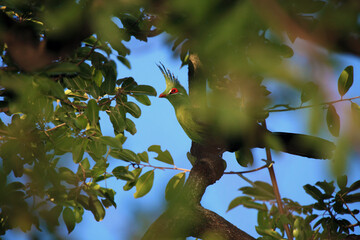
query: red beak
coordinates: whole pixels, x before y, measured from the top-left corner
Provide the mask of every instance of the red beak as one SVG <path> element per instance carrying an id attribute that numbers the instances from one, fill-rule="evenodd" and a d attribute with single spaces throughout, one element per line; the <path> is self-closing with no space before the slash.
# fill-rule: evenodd
<path id="1" fill-rule="evenodd" d="M 159 98 L 167 97 L 166 96 L 166 94 L 161 93 L 159 96 Z"/>

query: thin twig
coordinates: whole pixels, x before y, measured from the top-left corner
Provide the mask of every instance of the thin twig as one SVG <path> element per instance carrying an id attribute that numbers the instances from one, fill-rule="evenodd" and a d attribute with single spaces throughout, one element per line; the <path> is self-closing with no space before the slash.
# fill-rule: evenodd
<path id="1" fill-rule="evenodd" d="M 134 163 L 134 165 L 138 165 L 144 167 L 150 167 L 154 169 L 167 170 L 176 170 L 186 172 L 190 172 L 190 169 L 181 168 L 175 167 L 177 166 L 171 167 L 164 167 L 156 166 L 149 164 L 140 164 Z M 232 175 L 233 174 L 244 174 L 258 171 L 268 167 L 268 165 L 265 165 L 258 168 L 250 170 L 244 171 L 239 171 L 235 172 L 235 171 L 224 172 L 224 174 Z"/>
<path id="2" fill-rule="evenodd" d="M 322 103 L 318 104 L 309 105 L 296 107 L 289 107 L 285 109 L 267 109 L 266 112 L 280 112 L 291 111 L 303 109 L 315 107 L 320 106 L 329 105 L 340 102 L 347 101 L 351 101 L 355 99 L 359 99 L 360 97 L 360 96 L 357 96 L 355 97 L 343 99 L 340 99 L 332 101 Z"/>
<path id="3" fill-rule="evenodd" d="M 81 59 L 81 61 L 76 64 L 78 66 L 83 63 L 83 62 L 89 58 L 94 51 L 96 47 L 97 41 L 96 41 L 87 55 Z"/>
<path id="4" fill-rule="evenodd" d="M 224 172 L 224 174 L 244 174 L 258 171 L 268 167 L 267 163 L 266 165 L 264 165 L 258 168 L 250 170 L 244 171 L 235 172 L 233 171 L 228 172 Z"/>
<path id="5" fill-rule="evenodd" d="M 52 131 L 58 128 L 66 125 L 66 123 L 62 123 L 52 128 L 45 130 L 45 133 L 51 131 Z"/>
<path id="6" fill-rule="evenodd" d="M 349 207 L 340 194 L 338 195 L 347 208 L 351 215 L 356 221 L 359 226 L 360 222 L 356 217 L 352 211 L 351 211 Z"/>
<path id="7" fill-rule="evenodd" d="M 280 194 L 279 189 L 276 178 L 273 166 L 273 164 L 271 164 L 268 168 L 272 184 L 278 207 L 280 214 L 285 216 L 286 215 L 284 210 L 283 205 Z M 287 235 L 288 239 L 292 240 L 294 238 L 293 237 L 290 230 L 289 225 L 284 223 L 283 226 Z M 267 160 L 267 162 L 272 162 L 272 157 L 270 149 L 267 145 L 265 148 Z M 267 128 L 265 119 L 262 123 L 266 130 Z"/>
<path id="8" fill-rule="evenodd" d="M 189 169 L 179 168 L 175 166 L 173 167 L 166 167 L 154 166 L 150 164 L 137 164 L 135 165 L 139 165 L 143 167 L 150 167 L 155 169 L 166 170 L 177 170 L 185 172 L 190 172 L 190 170 Z"/>

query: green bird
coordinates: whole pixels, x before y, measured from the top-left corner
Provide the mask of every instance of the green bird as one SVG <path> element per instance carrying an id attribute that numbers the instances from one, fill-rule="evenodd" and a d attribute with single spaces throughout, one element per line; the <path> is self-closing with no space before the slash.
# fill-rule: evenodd
<path id="1" fill-rule="evenodd" d="M 308 135 L 282 132 L 272 132 L 266 129 L 255 120 L 247 121 L 235 114 L 228 124 L 219 124 L 218 117 L 210 115 L 212 111 L 202 111 L 202 109 L 196 108 L 192 105 L 189 97 L 185 89 L 174 75 L 162 65 L 157 65 L 165 78 L 166 84 L 166 90 L 158 96 L 161 98 L 165 98 L 171 103 L 174 108 L 177 119 L 179 123 L 187 135 L 192 141 L 203 145 L 208 144 L 212 145 L 227 151 L 233 152 L 241 149 L 262 148 L 269 145 L 269 141 L 274 140 L 275 144 L 270 144 L 271 148 L 288 153 L 305 157 L 319 159 L 328 159 L 332 157 L 335 146 L 332 142 L 318 137 Z"/>

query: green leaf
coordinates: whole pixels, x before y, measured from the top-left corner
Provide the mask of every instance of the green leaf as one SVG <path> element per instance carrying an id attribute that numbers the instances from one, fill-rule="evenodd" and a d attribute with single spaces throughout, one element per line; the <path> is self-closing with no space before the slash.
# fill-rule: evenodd
<path id="1" fill-rule="evenodd" d="M 253 155 L 250 149 L 248 148 L 241 148 L 235 152 L 235 156 L 237 161 L 240 166 L 245 167 L 252 166 L 252 165 L 254 161 Z"/>
<path id="2" fill-rule="evenodd" d="M 157 92 L 156 91 L 152 86 L 146 85 L 137 85 L 137 86 L 133 88 L 130 92 L 134 95 L 142 95 L 157 96 Z"/>
<path id="3" fill-rule="evenodd" d="M 351 102 L 351 112 L 352 118 L 355 124 L 359 127 L 360 125 L 360 106 L 357 104 L 353 102 Z"/>
<path id="4" fill-rule="evenodd" d="M 88 139 L 84 138 L 77 138 L 76 140 L 75 138 L 74 144 L 72 150 L 73 160 L 75 163 L 79 163 L 82 159 L 88 142 Z"/>
<path id="5" fill-rule="evenodd" d="M 76 206 L 74 209 L 74 215 L 76 223 L 78 223 L 82 222 L 82 216 L 84 212 L 84 208 L 80 206 Z"/>
<path id="6" fill-rule="evenodd" d="M 67 207 L 67 208 L 64 209 L 63 214 L 63 219 L 67 228 L 69 234 L 70 233 L 71 233 L 75 227 L 75 217 L 74 213 L 71 209 Z"/>
<path id="7" fill-rule="evenodd" d="M 78 65 L 73 63 L 68 62 L 64 62 L 62 63 L 58 63 L 53 65 L 49 68 L 46 71 L 47 74 L 52 75 L 69 74 L 74 74 L 80 71 L 80 69 Z"/>
<path id="8" fill-rule="evenodd" d="M 96 198 L 98 197 L 90 196 L 89 201 L 89 208 L 90 210 L 93 214 L 96 221 L 102 221 L 105 215 L 105 210 L 103 206 L 99 200 Z"/>
<path id="9" fill-rule="evenodd" d="M 165 192 L 165 199 L 168 201 L 175 198 L 181 190 L 183 188 L 185 181 L 185 173 L 183 172 L 177 174 L 170 179 L 166 187 Z"/>
<path id="10" fill-rule="evenodd" d="M 145 173 L 141 176 L 139 178 L 137 181 L 136 186 L 136 192 L 134 193 L 134 197 L 137 198 L 139 198 L 147 194 L 151 189 L 153 185 L 154 177 L 154 170 L 152 170 Z"/>
<path id="11" fill-rule="evenodd" d="M 346 188 L 347 182 L 348 180 L 346 175 L 342 175 L 344 176 L 338 176 L 337 179 L 337 184 L 341 190 Z"/>
<path id="12" fill-rule="evenodd" d="M 333 105 L 329 105 L 326 118 L 327 122 L 327 125 L 330 132 L 333 136 L 337 137 L 339 136 L 340 128 L 340 118 L 336 111 L 335 107 Z"/>
<path id="13" fill-rule="evenodd" d="M 149 161 L 148 153 L 145 151 L 141 153 L 139 153 L 137 154 L 140 160 L 140 161 L 148 163 Z"/>
<path id="14" fill-rule="evenodd" d="M 139 102 L 145 105 L 146 106 L 150 106 L 151 104 L 151 102 L 148 96 L 146 95 L 135 95 L 131 96 L 133 97 Z"/>
<path id="15" fill-rule="evenodd" d="M 101 86 L 101 88 L 105 93 L 109 94 L 113 94 L 115 89 L 116 77 L 116 71 L 115 67 L 112 62 L 108 62 L 103 65 L 101 71 L 102 69 L 102 73 L 105 79 Z"/>
<path id="16" fill-rule="evenodd" d="M 255 228 L 258 234 L 262 235 L 263 236 L 268 236 L 272 238 L 273 239 L 283 239 L 283 237 L 277 232 L 272 229 L 264 229 L 257 226 L 255 226 Z"/>
<path id="17" fill-rule="evenodd" d="M 324 181 L 321 182 L 319 181 L 315 184 L 324 190 L 326 194 L 331 196 L 333 193 L 335 189 L 334 183 L 333 181 L 329 182 L 328 182 L 324 180 Z"/>
<path id="18" fill-rule="evenodd" d="M 242 197 L 237 197 L 231 201 L 228 207 L 227 212 L 240 205 L 244 205 L 242 204 L 246 201 L 252 200 L 252 198 L 245 196 L 240 196 Z"/>
<path id="19" fill-rule="evenodd" d="M 102 83 L 103 77 L 102 72 L 98 70 L 95 70 L 93 78 L 94 83 L 95 81 L 96 86 L 100 87 Z"/>
<path id="20" fill-rule="evenodd" d="M 130 134 L 134 135 L 137 131 L 135 124 L 131 119 L 127 118 L 125 120 L 126 125 L 126 129 Z"/>
<path id="21" fill-rule="evenodd" d="M 357 193 L 353 194 L 349 194 L 344 196 L 343 198 L 346 203 L 353 203 L 360 202 L 360 193 Z"/>
<path id="22" fill-rule="evenodd" d="M 102 188 L 102 190 L 101 190 L 104 197 L 105 197 L 105 202 L 103 198 L 102 200 L 103 203 L 106 202 L 107 206 L 106 205 L 107 208 L 111 206 L 117 207 L 117 205 L 114 200 L 115 192 L 113 189 L 106 189 Z M 105 207 L 105 204 L 104 205 Z"/>
<path id="23" fill-rule="evenodd" d="M 118 179 L 124 180 L 127 181 L 131 181 L 135 180 L 135 175 L 127 169 L 129 168 L 127 167 L 121 166 L 117 166 L 119 167 L 114 168 L 112 172 L 114 176 Z"/>
<path id="24" fill-rule="evenodd" d="M 148 151 L 157 153 L 158 155 L 158 156 L 154 158 L 160 161 L 168 164 L 172 164 L 173 166 L 174 162 L 173 159 L 171 155 L 168 150 L 162 151 L 160 146 L 158 145 L 153 145 L 148 148 Z"/>
<path id="25" fill-rule="evenodd" d="M 126 90 L 129 91 L 135 87 L 137 86 L 137 84 L 135 80 L 131 77 L 125 77 L 127 78 L 123 78 L 118 80 L 117 81 L 119 85 L 121 82 L 121 87 Z"/>
<path id="26" fill-rule="evenodd" d="M 349 192 L 352 191 L 356 190 L 360 188 L 360 180 L 357 181 L 352 184 L 351 185 L 349 188 Z"/>
<path id="27" fill-rule="evenodd" d="M 121 112 L 120 113 L 120 109 L 117 107 L 111 107 L 110 110 L 110 112 L 107 112 L 109 116 L 111 122 L 113 126 L 115 134 L 117 135 L 123 132 L 124 131 L 126 126 L 125 121 Z"/>
<path id="28" fill-rule="evenodd" d="M 353 83 L 353 66 L 347 66 L 342 72 L 338 80 L 338 91 L 341 97 L 343 97 L 348 91 L 352 85 Z"/>
<path id="29" fill-rule="evenodd" d="M 126 112 L 130 113 L 133 117 L 138 118 L 139 118 L 141 114 L 141 110 L 138 106 L 138 105 L 133 102 L 126 102 L 124 106 Z"/>
<path id="30" fill-rule="evenodd" d="M 99 119 L 99 107 L 96 101 L 97 100 L 92 99 L 88 101 L 87 107 L 85 111 L 85 114 L 89 121 L 91 126 L 96 127 L 98 123 Z"/>
<path id="31" fill-rule="evenodd" d="M 124 65 L 129 69 L 131 69 L 131 65 L 128 59 L 120 55 L 116 57 L 118 58 L 117 59 Z"/>
<path id="32" fill-rule="evenodd" d="M 303 187 L 307 194 L 308 194 L 316 200 L 318 200 L 318 201 L 323 199 L 323 195 L 319 189 L 314 186 L 310 185 L 311 184 L 307 184 Z"/>
<path id="33" fill-rule="evenodd" d="M 80 129 L 85 129 L 88 123 L 88 122 L 87 118 L 83 115 L 78 115 L 75 120 L 75 124 L 77 128 L 78 127 Z"/>
<path id="34" fill-rule="evenodd" d="M 108 136 L 101 136 L 99 139 L 105 144 L 113 148 L 117 148 L 120 149 L 122 148 L 122 144 L 120 140 L 116 138 Z"/>
<path id="35" fill-rule="evenodd" d="M 303 85 L 305 86 L 302 87 L 301 96 L 301 103 L 304 103 L 310 100 L 314 97 L 315 93 L 316 95 L 318 91 L 318 87 L 315 83 L 311 82 L 309 82 Z"/>
<path id="36" fill-rule="evenodd" d="M 114 158 L 123 160 L 129 162 L 131 162 L 140 163 L 140 159 L 138 157 L 133 151 L 126 149 L 111 149 L 110 154 L 110 156 L 114 157 Z"/>

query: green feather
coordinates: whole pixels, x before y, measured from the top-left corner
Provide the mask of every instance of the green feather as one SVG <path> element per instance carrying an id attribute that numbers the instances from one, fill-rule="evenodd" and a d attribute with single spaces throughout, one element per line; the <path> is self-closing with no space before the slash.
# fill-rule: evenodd
<path id="1" fill-rule="evenodd" d="M 158 66 L 165 78 L 166 84 L 166 90 L 161 94 L 163 98 L 167 98 L 174 108 L 177 119 L 182 128 L 191 140 L 200 144 L 212 144 L 218 147 L 224 148 L 228 151 L 235 151 L 241 148 L 254 148 L 258 147 L 263 148 L 269 144 L 268 139 L 274 139 L 281 144 L 274 148 L 288 153 L 307 157 L 321 159 L 330 158 L 333 150 L 335 146 L 332 142 L 313 136 L 301 134 L 287 133 L 273 133 L 264 128 L 260 125 L 255 120 L 244 127 L 240 118 L 235 114 L 227 124 L 226 131 L 222 130 L 216 122 L 220 119 L 219 116 L 214 116 L 213 111 L 206 111 L 205 115 L 201 109 L 196 109 L 192 106 L 188 95 L 185 89 L 174 75 L 160 63 Z M 178 91 L 174 93 L 172 91 L 175 87 Z"/>

